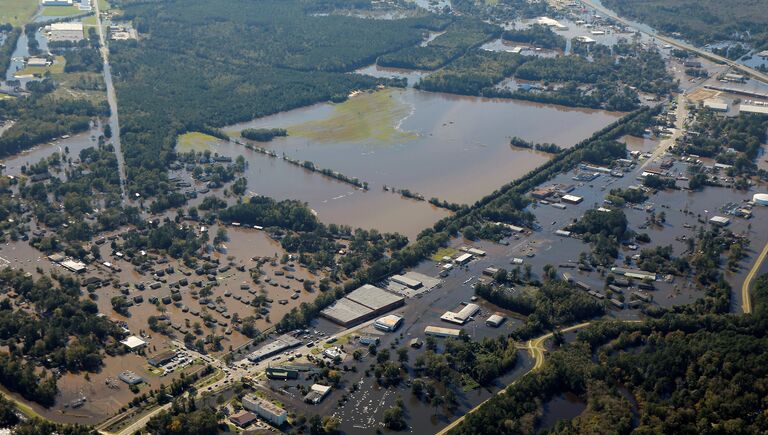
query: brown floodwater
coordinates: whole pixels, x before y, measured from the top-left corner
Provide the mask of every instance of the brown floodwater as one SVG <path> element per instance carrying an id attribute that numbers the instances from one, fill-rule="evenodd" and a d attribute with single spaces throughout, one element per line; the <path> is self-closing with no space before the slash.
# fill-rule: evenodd
<path id="1" fill-rule="evenodd" d="M 66 139 L 59 138 L 44 144 L 38 145 L 21 153 L 0 160 L 6 167 L 3 171 L 3 174 L 17 176 L 21 174 L 21 167 L 37 163 L 42 159 L 46 159 L 56 153 L 71 159 L 74 161 L 79 159 L 79 153 L 84 149 L 90 147 L 94 147 L 98 145 L 97 138 L 101 133 L 98 125 L 94 125 L 90 131 L 74 135 Z"/>
<path id="2" fill-rule="evenodd" d="M 332 169 L 368 182 L 371 190 L 366 192 L 229 143 L 217 143 L 214 150 L 225 155 L 243 154 L 250 163 L 246 174 L 251 192 L 279 198 L 293 198 L 308 202 L 323 221 L 404 233 L 411 238 L 447 213 L 424 202 L 402 199 L 399 195 L 383 191 L 384 185 L 421 194 L 427 199 L 435 197 L 457 203 L 471 203 L 542 164 L 551 157 L 547 154 L 509 147 L 510 137 L 517 136 L 535 142 L 551 142 L 568 148 L 618 118 L 621 114 L 523 102 L 422 92 L 414 89 L 389 89 L 373 93 L 360 94 L 341 104 L 319 104 L 228 127 L 226 131 L 234 137 L 244 128 L 287 128 L 290 136 L 277 139 L 266 145 L 278 154 L 313 162 L 318 167 Z"/>

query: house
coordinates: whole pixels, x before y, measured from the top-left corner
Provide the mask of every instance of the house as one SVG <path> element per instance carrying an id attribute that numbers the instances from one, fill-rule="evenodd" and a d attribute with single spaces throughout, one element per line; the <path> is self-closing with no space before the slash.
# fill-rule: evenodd
<path id="1" fill-rule="evenodd" d="M 131 351 L 135 351 L 140 349 L 147 345 L 145 341 L 134 335 L 133 335 L 120 342 L 124 345 Z"/>

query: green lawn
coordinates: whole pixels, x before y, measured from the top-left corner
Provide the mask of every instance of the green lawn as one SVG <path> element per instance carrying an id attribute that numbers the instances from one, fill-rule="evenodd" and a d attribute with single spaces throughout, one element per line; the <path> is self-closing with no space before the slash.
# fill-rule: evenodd
<path id="1" fill-rule="evenodd" d="M 437 250 L 431 257 L 432 260 L 438 262 L 442 260 L 442 257 L 446 256 L 451 257 L 455 255 L 455 254 L 459 252 L 457 249 L 449 247 L 444 247 Z"/>
<path id="2" fill-rule="evenodd" d="M 179 136 L 177 140 L 177 150 L 181 152 L 196 151 L 200 152 L 212 149 L 212 145 L 216 143 L 219 139 L 210 135 L 198 132 L 188 132 Z"/>
<path id="3" fill-rule="evenodd" d="M 0 0 L 0 23 L 10 23 L 14 25 L 21 25 L 26 24 L 37 8 L 38 2 L 37 0 Z"/>
<path id="4" fill-rule="evenodd" d="M 42 16 L 68 16 L 80 14 L 82 12 L 77 7 L 73 6 L 48 6 L 43 8 Z"/>

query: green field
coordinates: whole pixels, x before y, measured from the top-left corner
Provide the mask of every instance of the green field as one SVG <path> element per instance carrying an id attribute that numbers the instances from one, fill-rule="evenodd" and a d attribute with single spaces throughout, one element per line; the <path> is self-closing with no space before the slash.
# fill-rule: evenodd
<path id="1" fill-rule="evenodd" d="M 79 14 L 82 12 L 77 7 L 73 6 L 48 6 L 43 8 L 42 15 L 45 16 L 70 16 Z"/>
<path id="2" fill-rule="evenodd" d="M 289 135 L 305 137 L 319 142 L 360 141 L 374 140 L 389 143 L 406 140 L 414 139 L 416 135 L 401 131 L 396 128 L 397 123 L 411 112 L 411 107 L 401 101 L 393 90 L 385 90 L 371 93 L 363 93 L 335 106 L 332 114 L 324 119 L 310 121 L 297 125 L 288 127 Z"/>
<path id="3" fill-rule="evenodd" d="M 207 150 L 211 150 L 213 146 L 219 139 L 204 133 L 196 132 L 188 132 L 179 136 L 177 140 L 177 151 L 182 152 L 194 151 L 201 152 Z"/>
<path id="4" fill-rule="evenodd" d="M 38 0 L 0 0 L 0 23 L 10 23 L 14 25 L 22 25 L 28 22 L 29 18 L 33 15 L 38 5 Z"/>

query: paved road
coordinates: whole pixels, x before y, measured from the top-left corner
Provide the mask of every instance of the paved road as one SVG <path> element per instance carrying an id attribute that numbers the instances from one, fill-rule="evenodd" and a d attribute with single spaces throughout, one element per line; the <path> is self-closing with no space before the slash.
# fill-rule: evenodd
<path id="1" fill-rule="evenodd" d="M 124 160 L 121 145 L 118 113 L 117 100 L 111 74 L 111 68 L 109 62 L 109 50 L 106 43 L 106 38 L 101 19 L 98 1 L 94 1 L 95 13 L 97 20 L 97 26 L 101 48 L 100 48 L 103 59 L 103 72 L 105 83 L 107 90 L 107 97 L 111 115 L 109 122 L 112 132 L 112 136 L 111 141 L 114 145 L 117 162 L 120 181 L 121 195 L 122 203 L 125 204 L 127 197 L 126 190 L 126 176 Z"/>
<path id="2" fill-rule="evenodd" d="M 750 289 L 751 283 L 768 255 L 768 244 L 767 242 L 762 251 L 755 261 L 754 265 L 745 279 L 742 286 L 742 306 L 744 314 L 748 314 L 752 312 Z"/>
<path id="3" fill-rule="evenodd" d="M 759 71 L 726 58 L 715 54 L 682 41 L 658 33 L 650 28 L 639 28 L 632 22 L 619 16 L 611 10 L 590 0 L 579 0 L 584 4 L 604 15 L 646 34 L 664 42 L 682 49 L 696 53 L 700 56 L 732 67 L 752 77 L 765 83 L 768 83 L 768 75 Z"/>

